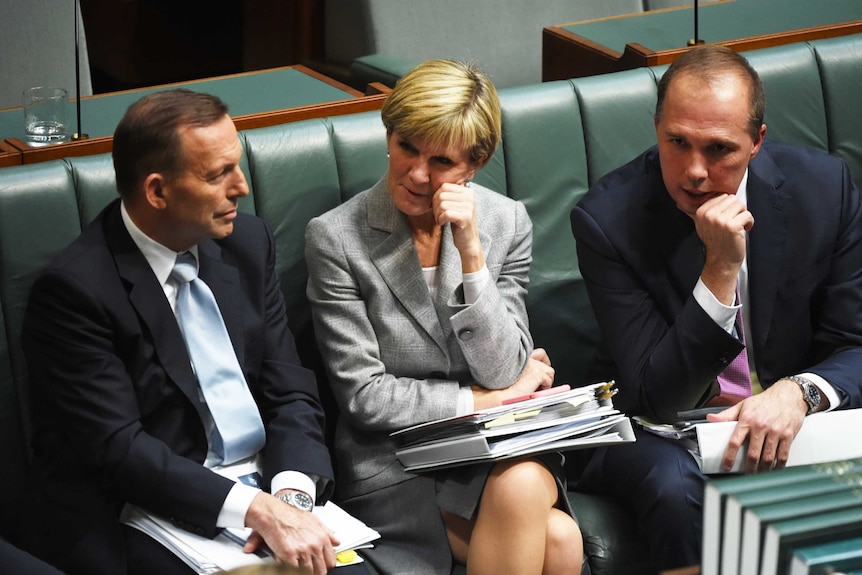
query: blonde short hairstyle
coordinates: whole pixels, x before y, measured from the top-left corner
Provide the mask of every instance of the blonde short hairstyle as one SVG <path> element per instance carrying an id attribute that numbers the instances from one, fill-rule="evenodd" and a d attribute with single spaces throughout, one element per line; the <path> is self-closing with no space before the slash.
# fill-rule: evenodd
<path id="1" fill-rule="evenodd" d="M 395 131 L 408 140 L 417 139 L 432 147 L 469 149 L 471 160 L 482 166 L 491 158 L 499 143 L 501 135 L 501 115 L 499 99 L 493 83 L 477 66 L 469 63 L 446 60 L 429 60 L 414 68 L 399 80 L 385 102 L 381 114 L 388 133 Z"/>

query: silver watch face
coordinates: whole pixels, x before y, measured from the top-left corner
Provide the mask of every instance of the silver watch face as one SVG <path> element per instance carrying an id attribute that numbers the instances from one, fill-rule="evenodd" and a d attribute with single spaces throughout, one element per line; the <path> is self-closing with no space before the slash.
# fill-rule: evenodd
<path id="1" fill-rule="evenodd" d="M 803 392 L 804 390 L 805 399 L 809 406 L 809 412 L 815 410 L 819 405 L 821 400 L 819 391 L 815 385 L 809 384 L 805 384 Z"/>
<path id="2" fill-rule="evenodd" d="M 312 499 L 306 494 L 301 492 L 289 492 L 279 496 L 280 499 L 286 503 L 302 510 L 308 511 L 312 511 L 313 507 Z"/>

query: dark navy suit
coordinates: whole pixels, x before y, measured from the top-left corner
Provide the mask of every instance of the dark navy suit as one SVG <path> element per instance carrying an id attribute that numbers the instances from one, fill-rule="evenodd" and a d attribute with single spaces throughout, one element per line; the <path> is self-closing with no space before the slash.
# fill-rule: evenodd
<path id="1" fill-rule="evenodd" d="M 190 531 L 212 537 L 217 533 L 216 520 L 232 482 L 202 467 L 208 448 L 198 387 L 178 324 L 159 282 L 126 230 L 117 201 L 108 206 L 92 224 L 49 265 L 33 286 L 23 329 L 23 344 L 29 366 L 33 401 L 36 498 L 34 551 L 71 573 L 125 574 L 129 558 L 117 515 L 127 501 L 170 519 Z M 228 238 L 199 243 L 200 276 L 214 292 L 240 363 L 261 414 L 268 435 L 263 454 L 263 487 L 267 490 L 274 473 L 293 470 L 323 478 L 318 487 L 321 502 L 330 494 L 333 474 L 323 435 L 323 415 L 313 374 L 301 366 L 288 325 L 275 270 L 274 239 L 260 219 L 240 213 Z"/>
<path id="2" fill-rule="evenodd" d="M 570 214 L 580 267 L 600 329 L 608 371 L 601 375 L 617 380 L 620 391 L 614 402 L 622 411 L 670 422 L 678 410 L 698 407 L 719 391 L 715 378 L 740 351 L 743 344 L 712 321 L 691 294 L 704 264 L 704 251 L 691 219 L 677 208 L 663 184 L 656 147 L 598 181 Z M 858 193 L 843 162 L 822 152 L 767 141 L 749 166 L 746 203 L 755 220 L 748 246 L 750 342 L 760 383 L 765 387 L 785 376 L 808 371 L 820 375 L 838 389 L 842 408 L 862 407 L 862 215 Z M 606 489 L 638 508 L 644 536 L 649 538 L 655 555 L 670 560 L 660 567 L 699 563 L 702 478 L 690 455 L 669 442 L 639 435 L 636 445 L 599 450 L 592 459 L 579 486 L 584 489 Z"/>

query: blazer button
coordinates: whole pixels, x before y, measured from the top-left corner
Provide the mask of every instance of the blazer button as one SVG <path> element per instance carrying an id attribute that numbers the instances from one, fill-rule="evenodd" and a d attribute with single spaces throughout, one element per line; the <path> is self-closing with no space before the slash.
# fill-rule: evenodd
<path id="1" fill-rule="evenodd" d="M 468 329 L 464 329 L 466 330 L 462 330 L 459 334 L 459 338 L 464 341 L 469 341 L 471 340 L 473 336 L 473 332 Z"/>
<path id="2" fill-rule="evenodd" d="M 725 366 L 729 365 L 730 361 L 727 357 L 723 356 L 719 358 L 719 362 L 720 364 Z"/>

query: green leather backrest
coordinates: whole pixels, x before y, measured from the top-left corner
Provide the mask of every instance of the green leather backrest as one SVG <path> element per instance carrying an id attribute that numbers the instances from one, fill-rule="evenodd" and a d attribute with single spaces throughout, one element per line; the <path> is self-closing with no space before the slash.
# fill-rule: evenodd
<path id="1" fill-rule="evenodd" d="M 328 121 L 337 167 L 341 191 L 341 201 L 345 201 L 363 191 L 370 188 L 383 176 L 387 168 L 387 155 L 385 129 L 378 111 L 359 114 L 331 117 Z"/>
<path id="2" fill-rule="evenodd" d="M 81 231 L 77 202 L 71 175 L 61 161 L 49 163 L 3 168 L 0 189 L 0 299 L 4 328 L 0 345 L 4 352 L 0 364 L 0 448 L 4 460 L 3 471 L 0 475 L 0 529 L 6 529 L 22 503 L 21 488 L 25 475 L 25 457 L 29 444 L 29 412 L 26 408 L 28 400 L 27 369 L 20 346 L 20 333 L 30 287 L 39 271 L 57 251 L 74 239 Z M 12 408 L 18 417 L 7 415 Z"/>
<path id="3" fill-rule="evenodd" d="M 829 137 L 829 151 L 847 162 L 857 186 L 862 186 L 862 109 L 862 63 L 862 33 L 850 36 L 834 38 L 811 42 L 819 65 L 823 96 L 826 107 L 826 124 Z"/>
<path id="4" fill-rule="evenodd" d="M 580 105 L 584 128 L 589 180 L 590 186 L 609 172 L 630 160 L 655 143 L 655 132 L 653 120 L 656 98 L 656 84 L 653 72 L 649 69 L 641 68 L 610 75 L 602 75 L 572 80 Z"/>
<path id="5" fill-rule="evenodd" d="M 821 149 L 828 150 L 825 107 L 821 88 L 819 71 L 813 50 L 806 42 L 791 45 L 752 51 L 745 54 L 760 76 L 766 93 L 767 103 L 764 121 L 767 126 L 767 138 Z"/>
<path id="6" fill-rule="evenodd" d="M 309 321 L 305 301 L 305 285 L 307 275 L 303 252 L 305 225 L 310 218 L 339 204 L 340 196 L 335 158 L 328 129 L 324 121 L 315 119 L 292 124 L 289 131 L 277 126 L 247 131 L 244 135 L 255 194 L 256 213 L 264 219 L 270 227 L 276 242 L 277 268 L 284 293 L 292 327 L 300 328 L 299 322 Z"/>
<path id="7" fill-rule="evenodd" d="M 112 160 L 110 154 L 91 155 L 78 158 L 70 158 L 66 161 L 70 167 L 77 194 L 82 229 L 95 219 L 107 204 L 118 197 Z"/>
<path id="8" fill-rule="evenodd" d="M 569 82 L 554 82 L 500 90 L 503 119 L 503 140 L 509 180 L 508 196 L 524 203 L 533 221 L 533 253 L 528 298 L 531 331 L 536 345 L 546 349 L 555 367 L 557 380 L 574 384 L 584 383 L 597 339 L 593 316 L 581 282 L 569 220 L 569 212 L 588 188 L 585 147 L 578 100 Z"/>

